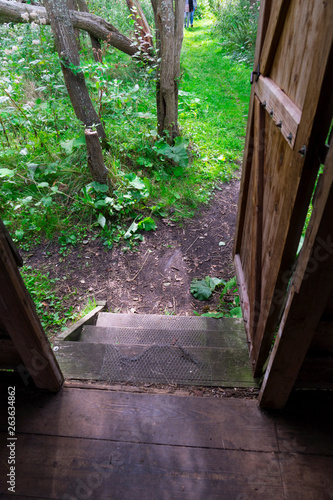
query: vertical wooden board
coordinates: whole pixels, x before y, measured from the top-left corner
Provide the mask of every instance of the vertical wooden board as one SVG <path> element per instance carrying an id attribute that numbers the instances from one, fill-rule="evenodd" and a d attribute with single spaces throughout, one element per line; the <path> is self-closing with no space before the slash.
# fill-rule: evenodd
<path id="1" fill-rule="evenodd" d="M 317 53 L 321 48 L 321 44 L 324 40 L 319 37 L 323 25 L 327 14 L 327 7 L 324 2 L 315 2 L 312 0 L 293 0 L 290 5 L 283 27 L 273 64 L 270 76 L 284 91 L 300 109 L 303 109 L 304 102 L 309 79 L 314 77 L 309 71 L 313 58 L 317 57 Z"/>

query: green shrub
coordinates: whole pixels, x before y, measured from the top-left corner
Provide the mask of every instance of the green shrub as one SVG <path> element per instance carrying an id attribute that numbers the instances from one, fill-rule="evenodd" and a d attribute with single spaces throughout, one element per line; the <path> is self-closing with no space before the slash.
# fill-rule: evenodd
<path id="1" fill-rule="evenodd" d="M 239 61 L 248 62 L 252 62 L 254 56 L 260 1 L 246 0 L 210 0 L 210 6 L 217 19 L 214 29 L 219 35 L 223 46 Z"/>

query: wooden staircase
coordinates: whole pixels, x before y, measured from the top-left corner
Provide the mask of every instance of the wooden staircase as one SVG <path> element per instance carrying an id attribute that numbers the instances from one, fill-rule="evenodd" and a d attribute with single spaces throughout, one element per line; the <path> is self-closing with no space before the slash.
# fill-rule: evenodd
<path id="1" fill-rule="evenodd" d="M 87 322 L 81 321 L 79 327 L 64 334 L 54 343 L 54 351 L 65 377 L 72 379 L 90 380 L 113 383 L 148 384 L 166 384 L 235 387 L 255 387 L 248 355 L 247 342 L 242 320 L 231 318 L 218 319 L 193 316 L 177 316 L 118 314 L 100 312 L 89 318 Z"/>

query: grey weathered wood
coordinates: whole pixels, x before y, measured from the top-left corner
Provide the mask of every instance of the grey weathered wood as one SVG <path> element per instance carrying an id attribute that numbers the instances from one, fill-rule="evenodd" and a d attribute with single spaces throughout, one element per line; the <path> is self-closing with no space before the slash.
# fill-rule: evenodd
<path id="1" fill-rule="evenodd" d="M 256 383 L 253 379 L 247 353 L 245 349 L 219 348 L 201 348 L 187 347 L 186 351 L 197 360 L 202 362 L 211 364 L 212 372 L 212 381 L 198 382 L 189 381 L 188 385 L 206 385 L 230 387 L 255 387 Z M 59 364 L 66 378 L 93 380 L 100 380 L 104 357 L 106 352 L 106 345 L 75 342 L 55 342 L 55 353 Z M 122 355 L 131 358 L 138 356 L 143 353 L 147 346 L 129 346 L 117 345 L 116 347 Z M 168 380 L 163 378 L 163 374 L 156 378 L 159 383 L 168 383 Z M 152 379 L 148 381 L 152 384 Z M 157 372 L 160 373 L 160 367 Z"/>
<path id="2" fill-rule="evenodd" d="M 131 327 L 100 327 L 87 325 L 83 327 L 79 342 L 85 342 L 111 344 L 125 344 L 148 345 L 152 344 L 163 345 L 173 345 L 177 343 L 183 346 L 192 346 L 219 347 L 227 347 L 239 349 L 243 349 L 248 353 L 246 337 L 243 329 L 227 331 L 206 330 L 204 329 L 198 331 L 187 329 L 189 330 L 165 329 L 161 330 L 157 329 L 155 330 Z M 71 337 L 66 340 L 76 340 Z"/>
<path id="3" fill-rule="evenodd" d="M 57 340 L 69 340 L 73 341 L 75 340 L 79 340 L 83 326 L 86 325 L 95 325 L 97 318 L 98 314 L 104 310 L 106 306 L 106 301 L 98 301 L 96 307 L 89 313 L 69 327 L 67 328 L 57 336 Z"/>

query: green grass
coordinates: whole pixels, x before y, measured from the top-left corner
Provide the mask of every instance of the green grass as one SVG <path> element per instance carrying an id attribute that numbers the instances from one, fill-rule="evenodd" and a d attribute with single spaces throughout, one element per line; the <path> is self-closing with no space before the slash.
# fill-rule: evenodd
<path id="1" fill-rule="evenodd" d="M 242 156 L 244 144 L 246 121 L 248 110 L 250 91 L 249 77 L 250 73 L 250 68 L 243 64 L 235 62 L 220 46 L 218 39 L 209 35 L 214 19 L 204 19 L 195 22 L 195 27 L 185 31 L 185 36 L 182 54 L 182 60 L 183 76 L 181 88 L 192 96 L 201 99 L 196 108 L 192 104 L 192 112 L 186 105 L 186 96 L 181 99 L 185 102 L 184 111 L 180 111 L 180 122 L 183 126 L 185 132 L 189 133 L 199 147 L 201 154 L 201 161 L 196 162 L 200 171 L 227 177 L 237 168 Z M 221 155 L 225 157 L 226 165 L 217 160 Z"/>
<path id="2" fill-rule="evenodd" d="M 250 92 L 249 76 L 250 66 L 234 61 L 222 47 L 212 31 L 214 18 L 196 20 L 194 28 L 185 31 L 181 60 L 182 76 L 180 87 L 179 110 L 179 122 L 183 134 L 191 139 L 192 163 L 181 178 L 167 177 L 157 177 L 157 182 L 153 182 L 153 196 L 167 207 L 173 207 L 175 218 L 192 216 L 199 204 L 208 201 L 212 193 L 212 189 L 218 182 L 231 180 L 239 168 L 243 153 Z"/>

